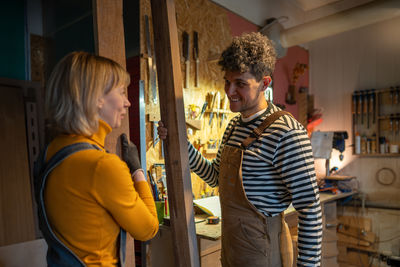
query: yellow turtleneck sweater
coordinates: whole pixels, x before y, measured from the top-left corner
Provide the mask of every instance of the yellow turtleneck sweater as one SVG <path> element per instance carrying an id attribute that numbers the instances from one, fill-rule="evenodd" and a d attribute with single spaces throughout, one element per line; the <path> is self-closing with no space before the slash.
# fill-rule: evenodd
<path id="1" fill-rule="evenodd" d="M 49 221 L 57 237 L 75 253 L 87 266 L 115 266 L 118 261 L 117 244 L 120 227 L 126 230 L 134 238 L 140 240 L 148 240 L 156 235 L 159 225 L 155 207 L 151 192 L 146 181 L 133 183 L 127 165 L 117 155 L 97 150 L 85 150 L 76 153 L 67 158 L 58 166 L 52 172 L 49 176 L 44 194 L 46 209 Z M 104 141 L 107 134 L 111 131 L 111 126 L 100 120 L 98 132 L 92 136 L 88 137 L 73 135 L 59 135 L 48 147 L 47 160 L 62 148 L 70 144 L 81 142 L 93 143 L 104 150 Z"/>

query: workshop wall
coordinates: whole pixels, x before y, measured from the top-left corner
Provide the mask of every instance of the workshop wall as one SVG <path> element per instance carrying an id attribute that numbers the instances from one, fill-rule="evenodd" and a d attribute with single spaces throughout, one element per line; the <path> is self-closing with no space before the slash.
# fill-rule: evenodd
<path id="1" fill-rule="evenodd" d="M 253 32 L 259 30 L 258 26 L 220 6 L 208 0 L 176 0 L 175 5 L 181 56 L 182 79 L 185 83 L 185 62 L 182 52 L 183 34 L 185 30 L 190 36 L 190 75 L 189 88 L 184 88 L 184 99 L 185 111 L 188 119 L 190 112 L 199 113 L 205 101 L 209 101 L 207 111 L 211 108 L 212 97 L 211 93 L 215 94 L 219 93 L 219 103 L 214 104 L 214 108 L 222 109 L 225 99 L 223 74 L 217 63 L 220 54 L 231 41 L 232 37 L 240 35 L 245 32 Z M 152 104 L 152 94 L 149 84 L 145 27 L 145 14 L 149 17 L 150 31 L 152 36 L 152 27 L 150 1 L 145 0 L 140 3 L 141 14 L 140 19 L 140 49 L 141 53 L 140 68 L 140 78 L 145 81 L 146 117 L 146 151 L 147 169 L 151 171 L 154 165 L 163 163 L 161 144 L 154 136 L 155 121 L 160 119 L 159 106 Z M 300 94 L 296 92 L 297 102 L 292 105 L 285 103 L 285 94 L 291 81 L 296 63 L 308 64 L 308 51 L 297 46 L 288 49 L 287 55 L 277 61 L 276 69 L 273 75 L 274 83 L 274 102 L 285 105 L 286 109 L 290 112 L 304 124 L 306 124 L 307 116 L 307 92 Z M 201 121 L 193 120 L 201 129 L 194 127 L 188 126 L 188 139 L 198 147 L 205 157 L 212 159 L 216 156 L 217 141 L 221 138 L 228 122 L 235 114 L 227 111 L 225 120 L 221 123 L 223 110 L 219 114 L 215 114 L 210 124 L 210 112 L 206 111 Z M 217 193 L 217 189 L 212 189 L 203 182 L 196 174 L 192 173 L 192 188 L 195 198 Z M 198 31 L 199 41 L 199 86 L 195 87 L 195 62 L 193 52 L 193 31 Z M 296 91 L 301 87 L 308 88 L 309 84 L 308 77 L 308 70 L 299 78 L 296 85 Z M 152 53 L 154 53 L 153 39 L 151 35 Z M 189 106 L 193 107 L 191 112 Z"/>
<path id="2" fill-rule="evenodd" d="M 185 30 L 190 36 L 190 75 L 189 88 L 184 88 L 184 98 L 185 112 L 189 112 L 189 105 L 193 105 L 194 111 L 197 114 L 207 100 L 209 104 L 208 110 L 211 106 L 211 92 L 220 94 L 220 109 L 223 102 L 224 97 L 224 84 L 223 75 L 217 63 L 220 54 L 227 45 L 231 42 L 232 36 L 230 24 L 227 13 L 225 9 L 207 0 L 176 0 L 175 4 L 177 19 L 178 32 L 181 54 L 182 80 L 185 81 L 185 65 L 184 58 L 182 54 L 182 35 Z M 145 92 L 147 121 L 146 125 L 147 161 L 147 169 L 151 170 L 154 164 L 163 163 L 161 147 L 161 141 L 154 146 L 153 133 L 154 124 L 151 120 L 159 121 L 159 107 L 152 106 L 150 97 L 151 97 L 148 80 L 148 74 L 144 16 L 148 15 L 150 19 L 150 31 L 152 34 L 152 29 L 150 1 L 141 1 L 141 14 L 140 18 L 141 22 L 141 61 L 140 65 L 141 71 L 140 75 L 141 79 L 145 81 Z M 234 115 L 230 113 L 221 125 L 222 112 L 219 116 L 215 116 L 210 125 L 209 118 L 210 113 L 206 112 L 201 120 L 195 123 L 200 123 L 201 130 L 197 130 L 193 127 L 188 127 L 188 137 L 191 142 L 199 146 L 202 152 L 214 142 L 220 139 L 228 121 Z M 217 189 L 212 189 L 208 186 L 199 178 L 194 174 L 192 174 L 192 187 L 195 198 L 198 198 L 207 191 L 208 195 L 215 194 Z M 193 57 L 193 32 L 198 31 L 199 61 L 199 85 L 195 88 L 195 61 Z M 216 156 L 214 151 L 208 150 L 210 153 L 204 155 L 211 158 Z M 233 18 L 231 21 L 237 22 L 240 18 Z"/>
<path id="3" fill-rule="evenodd" d="M 357 177 L 361 192 L 366 194 L 366 200 L 385 205 L 391 205 L 400 206 L 400 157 L 376 157 L 354 156 L 351 144 L 354 144 L 352 132 L 351 94 L 354 90 L 377 89 L 398 86 L 400 82 L 399 70 L 400 66 L 400 36 L 398 32 L 400 25 L 400 19 L 397 18 L 312 42 L 309 46 L 310 58 L 310 88 L 315 97 L 315 107 L 323 107 L 323 122 L 318 126 L 318 130 L 325 131 L 333 131 L 344 130 L 349 133 L 349 138 L 346 142 L 346 148 L 343 162 L 338 161 L 338 151 L 332 152 L 331 166 L 339 166 L 342 175 L 353 175 Z M 358 213 L 370 217 L 373 221 L 374 231 L 379 237 L 381 241 L 378 245 L 380 251 L 393 251 L 395 255 L 400 253 L 400 243 L 398 237 L 400 230 L 399 220 L 400 210 L 374 209 L 358 209 Z M 376 178 L 377 172 L 383 167 L 392 169 L 395 174 L 393 183 L 389 185 L 382 184 Z M 325 171 L 323 161 L 317 164 L 317 172 L 321 173 Z M 400 142 L 400 137 L 397 133 L 397 141 Z M 393 177 L 385 177 L 390 181 Z M 391 238 L 393 241 L 383 242 Z"/>
<path id="4" fill-rule="evenodd" d="M 296 104 L 289 104 L 285 102 L 286 94 L 293 78 L 293 71 L 297 63 L 309 65 L 309 54 L 307 50 L 298 46 L 294 46 L 287 49 L 286 56 L 277 60 L 273 76 L 274 102 L 276 104 L 280 104 L 285 105 L 286 109 L 285 110 L 289 112 L 305 126 L 307 122 L 307 96 L 309 84 L 309 72 L 308 68 L 302 75 L 300 75 L 295 85 L 295 92 Z M 299 94 L 299 88 L 304 88 L 303 92 Z"/>

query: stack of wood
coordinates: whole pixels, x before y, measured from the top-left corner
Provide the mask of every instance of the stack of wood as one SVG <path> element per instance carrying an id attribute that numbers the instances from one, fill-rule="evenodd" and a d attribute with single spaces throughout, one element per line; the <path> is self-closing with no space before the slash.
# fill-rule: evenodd
<path id="1" fill-rule="evenodd" d="M 337 228 L 338 244 L 339 254 L 338 259 L 340 267 L 366 266 L 370 266 L 370 254 L 376 253 L 375 243 L 376 241 L 376 235 L 372 231 L 372 221 L 368 218 L 349 216 L 338 216 L 338 224 Z"/>
<path id="2" fill-rule="evenodd" d="M 321 266 L 326 267 L 339 267 L 338 261 L 338 257 L 339 253 L 337 243 L 338 239 L 336 230 L 338 225 L 337 215 L 337 211 L 336 202 L 335 201 L 331 202 L 327 202 L 322 204 L 322 215 L 323 231 L 321 249 Z"/>

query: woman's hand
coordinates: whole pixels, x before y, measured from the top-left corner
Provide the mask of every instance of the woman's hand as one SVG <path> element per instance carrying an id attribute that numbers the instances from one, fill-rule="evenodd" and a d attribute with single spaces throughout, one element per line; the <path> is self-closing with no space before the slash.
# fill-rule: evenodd
<path id="1" fill-rule="evenodd" d="M 121 152 L 122 158 L 126 163 L 128 167 L 133 178 L 134 182 L 145 180 L 145 177 L 141 165 L 138 152 L 136 145 L 128 140 L 127 136 L 123 133 L 120 137 L 121 141 Z"/>
<path id="2" fill-rule="evenodd" d="M 167 136 L 167 132 L 168 132 L 167 128 L 165 128 L 163 123 L 164 122 L 160 121 L 158 123 L 159 126 L 157 128 L 158 134 L 160 139 L 165 140 Z"/>

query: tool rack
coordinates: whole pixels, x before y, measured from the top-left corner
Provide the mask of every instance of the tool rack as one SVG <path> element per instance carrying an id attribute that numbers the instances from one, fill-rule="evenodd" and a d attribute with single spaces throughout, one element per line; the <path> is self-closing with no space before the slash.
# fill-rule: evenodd
<path id="1" fill-rule="evenodd" d="M 392 87 L 380 89 L 372 89 L 355 91 L 352 95 L 352 117 L 353 139 L 355 144 L 357 132 L 361 137 L 361 153 L 357 154 L 360 156 L 387 157 L 399 157 L 400 153 L 390 153 L 388 146 L 393 145 L 400 147 L 400 86 L 392 86 Z M 381 146 L 382 140 L 385 140 L 384 152 Z M 356 144 L 354 147 L 353 154 L 356 154 Z M 367 140 L 363 140 L 366 136 Z"/>

